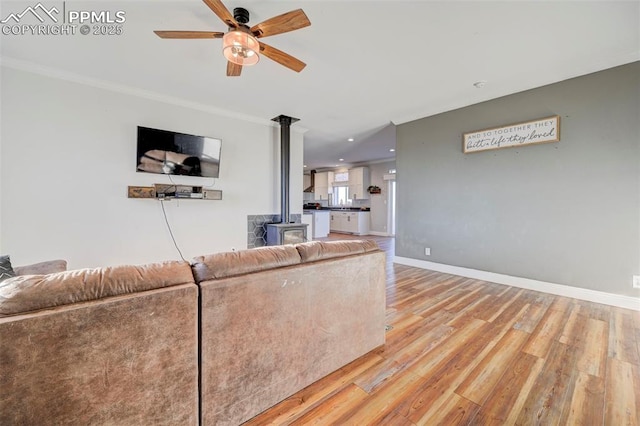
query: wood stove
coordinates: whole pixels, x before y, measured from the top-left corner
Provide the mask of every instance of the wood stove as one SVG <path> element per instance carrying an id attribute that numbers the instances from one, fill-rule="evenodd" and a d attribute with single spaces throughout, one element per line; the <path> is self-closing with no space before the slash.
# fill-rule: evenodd
<path id="1" fill-rule="evenodd" d="M 296 223 L 275 223 L 273 224 L 267 224 L 267 233 L 266 237 L 267 245 L 273 245 L 294 244 L 307 241 L 307 228 L 308 224 Z"/>
<path id="2" fill-rule="evenodd" d="M 289 183 L 290 161 L 290 125 L 299 119 L 281 115 L 272 119 L 280 124 L 281 150 L 281 222 L 277 223 L 267 224 L 266 242 L 269 246 L 273 245 L 292 244 L 303 242 L 307 240 L 307 224 L 290 222 L 289 207 Z"/>

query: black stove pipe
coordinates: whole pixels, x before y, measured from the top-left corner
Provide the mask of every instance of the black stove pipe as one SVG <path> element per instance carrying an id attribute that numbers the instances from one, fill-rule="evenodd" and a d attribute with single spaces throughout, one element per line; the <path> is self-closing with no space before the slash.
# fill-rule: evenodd
<path id="1" fill-rule="evenodd" d="M 281 115 L 272 119 L 280 124 L 281 151 L 280 156 L 281 174 L 281 223 L 290 223 L 290 194 L 290 138 L 290 125 L 300 120 L 295 118 L 283 115 Z"/>

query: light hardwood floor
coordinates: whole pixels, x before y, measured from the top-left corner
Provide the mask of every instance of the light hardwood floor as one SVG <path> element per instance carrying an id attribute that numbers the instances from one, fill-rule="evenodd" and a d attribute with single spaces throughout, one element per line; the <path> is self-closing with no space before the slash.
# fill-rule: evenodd
<path id="1" fill-rule="evenodd" d="M 425 270 L 393 264 L 393 238 L 365 237 L 376 240 L 387 253 L 387 322 L 392 328 L 386 333 L 386 344 L 306 388 L 248 422 L 249 425 L 482 425 L 638 425 L 640 421 L 640 313 L 633 311 Z M 351 237 L 332 234 L 329 239 Z"/>

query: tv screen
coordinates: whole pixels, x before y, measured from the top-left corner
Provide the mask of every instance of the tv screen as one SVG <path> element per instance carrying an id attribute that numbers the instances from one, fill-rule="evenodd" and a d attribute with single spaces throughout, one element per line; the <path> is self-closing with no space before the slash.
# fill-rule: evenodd
<path id="1" fill-rule="evenodd" d="M 191 135 L 169 131 L 138 126 L 137 149 L 137 171 L 142 172 L 165 174 L 210 177 L 219 178 L 219 169 L 221 145 L 221 140 L 208 137 Z"/>

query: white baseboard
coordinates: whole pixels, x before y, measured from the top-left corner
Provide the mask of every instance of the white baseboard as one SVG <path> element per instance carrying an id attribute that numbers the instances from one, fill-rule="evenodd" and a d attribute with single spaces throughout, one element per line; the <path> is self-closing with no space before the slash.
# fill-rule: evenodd
<path id="1" fill-rule="evenodd" d="M 368 234 L 369 235 L 377 236 L 388 237 L 392 236 L 391 234 L 384 232 L 373 231 L 369 231 Z"/>
<path id="2" fill-rule="evenodd" d="M 467 268 L 408 258 L 396 256 L 394 259 L 394 263 L 456 275 L 521 288 L 598 303 L 639 311 L 640 311 L 640 298 L 614 294 L 593 290 L 553 283 L 495 273 Z"/>

